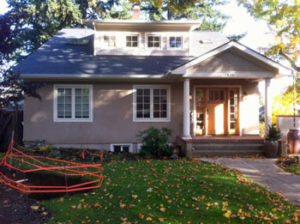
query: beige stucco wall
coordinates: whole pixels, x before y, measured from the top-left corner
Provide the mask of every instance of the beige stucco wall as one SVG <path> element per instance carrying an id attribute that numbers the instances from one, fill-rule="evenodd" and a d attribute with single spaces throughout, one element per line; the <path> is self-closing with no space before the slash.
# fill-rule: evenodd
<path id="1" fill-rule="evenodd" d="M 44 140 L 48 143 L 67 144 L 79 144 L 131 143 L 141 142 L 137 137 L 138 132 L 151 126 L 162 127 L 167 127 L 173 130 L 173 135 L 171 139 L 173 142 L 175 137 L 181 135 L 182 113 L 182 108 L 178 105 L 182 105 L 182 85 L 178 84 L 171 84 L 171 122 L 133 122 L 133 101 L 132 88 L 134 83 L 126 84 L 113 84 L 109 83 L 105 84 L 98 83 L 93 85 L 93 122 L 53 122 L 53 85 L 49 84 L 40 89 L 41 101 L 33 98 L 26 98 L 24 105 L 24 141 L 31 141 Z"/>
<path id="2" fill-rule="evenodd" d="M 48 143 L 55 144 L 100 144 L 108 150 L 110 143 L 139 143 L 140 139 L 137 136 L 138 132 L 151 126 L 162 127 L 167 127 L 173 130 L 171 141 L 175 140 L 176 136 L 181 136 L 182 132 L 182 115 L 183 111 L 182 107 L 183 83 L 181 81 L 176 83 L 169 83 L 171 90 L 171 122 L 133 122 L 133 93 L 132 89 L 134 84 L 146 84 L 144 83 L 89 83 L 93 85 L 93 122 L 54 122 L 53 117 L 53 84 L 48 84 L 39 90 L 42 100 L 31 98 L 26 98 L 24 105 L 24 141 L 39 141 L 44 140 Z M 203 80 L 200 79 L 191 81 L 191 95 L 194 85 L 240 85 L 242 92 L 242 97 L 240 113 L 242 132 L 244 134 L 258 134 L 258 125 L 259 121 L 258 114 L 258 96 L 257 83 L 240 80 Z M 193 105 L 191 100 L 191 106 Z"/>

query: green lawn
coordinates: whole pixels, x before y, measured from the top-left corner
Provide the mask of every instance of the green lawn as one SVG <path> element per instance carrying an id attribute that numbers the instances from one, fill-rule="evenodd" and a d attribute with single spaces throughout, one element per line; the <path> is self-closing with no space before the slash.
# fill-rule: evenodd
<path id="1" fill-rule="evenodd" d="M 286 171 L 300 175 L 300 163 L 296 163 L 289 166 L 283 168 L 286 170 Z"/>
<path id="2" fill-rule="evenodd" d="M 295 174 L 300 175 L 300 162 L 298 157 L 298 159 L 295 157 L 287 157 L 285 158 L 280 158 L 277 162 L 278 165 L 283 169 L 288 172 L 294 173 Z"/>
<path id="3" fill-rule="evenodd" d="M 101 188 L 87 193 L 81 193 L 43 201 L 41 203 L 45 205 L 53 216 L 49 223 L 155 223 L 159 222 L 167 223 L 284 223 L 288 221 L 293 224 L 293 215 L 295 211 L 295 207 L 278 196 L 267 191 L 261 187 L 246 180 L 239 173 L 211 164 L 196 162 L 181 161 L 146 160 L 142 161 L 115 161 L 108 163 L 104 163 L 105 180 Z"/>

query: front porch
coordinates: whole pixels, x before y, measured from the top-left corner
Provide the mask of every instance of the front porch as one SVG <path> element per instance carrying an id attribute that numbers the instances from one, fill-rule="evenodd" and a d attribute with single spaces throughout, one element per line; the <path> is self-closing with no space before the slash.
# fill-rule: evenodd
<path id="1" fill-rule="evenodd" d="M 264 101 L 265 111 L 265 129 L 267 134 L 268 127 L 271 125 L 272 115 L 272 110 L 271 79 L 281 75 L 289 75 L 291 71 L 287 68 L 236 42 L 229 42 L 173 70 L 172 74 L 181 78 L 183 85 L 183 120 L 182 122 L 183 130 L 179 140 L 186 150 L 188 157 L 194 157 L 204 154 L 231 154 L 245 154 L 262 153 L 263 138 L 259 137 L 259 97 L 258 84 L 261 80 L 265 82 L 265 97 Z"/>
<path id="2" fill-rule="evenodd" d="M 263 147 L 264 139 L 259 136 L 259 102 L 258 83 L 262 79 L 240 79 L 242 78 L 228 79 L 219 77 L 219 79 L 214 79 L 184 78 L 183 85 L 183 135 L 178 138 L 182 145 L 186 150 L 188 157 L 193 158 L 202 156 L 217 155 L 238 155 L 263 154 Z M 265 79 L 266 84 L 265 99 L 266 111 L 265 115 L 266 127 L 271 123 L 271 116 L 270 83 L 270 78 Z"/>

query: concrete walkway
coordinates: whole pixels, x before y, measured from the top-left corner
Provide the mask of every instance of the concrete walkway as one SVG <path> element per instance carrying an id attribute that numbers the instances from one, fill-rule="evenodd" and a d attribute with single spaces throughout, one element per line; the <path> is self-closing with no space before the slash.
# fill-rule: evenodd
<path id="1" fill-rule="evenodd" d="M 242 173 L 248 178 L 261 185 L 273 192 L 277 192 L 281 191 L 286 198 L 300 208 L 300 175 L 295 175 L 288 173 L 284 171 L 275 164 L 276 159 L 263 159 L 241 158 L 200 158 L 201 161 L 209 162 L 224 165 L 230 168 L 236 169 Z"/>

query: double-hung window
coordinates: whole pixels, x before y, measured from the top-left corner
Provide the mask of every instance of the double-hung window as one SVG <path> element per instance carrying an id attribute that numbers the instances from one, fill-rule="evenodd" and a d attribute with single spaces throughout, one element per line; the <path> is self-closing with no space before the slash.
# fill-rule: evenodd
<path id="1" fill-rule="evenodd" d="M 156 35 L 148 35 L 147 42 L 147 47 L 150 48 L 161 48 L 161 37 Z"/>
<path id="2" fill-rule="evenodd" d="M 92 85 L 54 85 L 54 121 L 88 121 L 92 121 Z"/>
<path id="3" fill-rule="evenodd" d="M 169 48 L 174 49 L 180 49 L 184 46 L 183 45 L 182 37 L 175 36 L 171 36 L 170 38 L 169 36 Z"/>
<path id="4" fill-rule="evenodd" d="M 135 85 L 134 88 L 134 106 L 133 110 L 134 112 L 133 121 L 170 121 L 170 87 L 163 85 Z"/>

